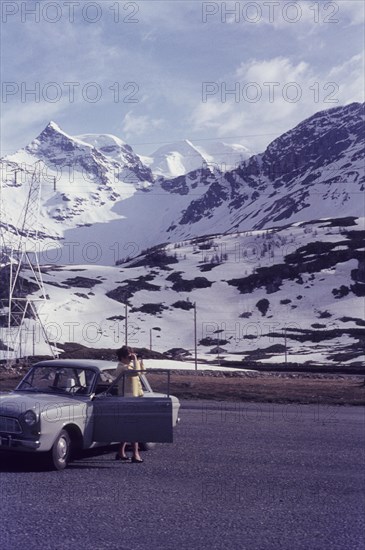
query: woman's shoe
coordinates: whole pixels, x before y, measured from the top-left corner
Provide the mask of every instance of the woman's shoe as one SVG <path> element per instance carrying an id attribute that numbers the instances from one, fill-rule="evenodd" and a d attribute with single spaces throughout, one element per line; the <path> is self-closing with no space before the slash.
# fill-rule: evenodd
<path id="1" fill-rule="evenodd" d="M 131 461 L 130 457 L 124 456 L 120 456 L 118 452 L 115 457 L 115 460 L 119 460 L 123 462 L 131 462 Z"/>
<path id="2" fill-rule="evenodd" d="M 131 462 L 134 463 L 142 463 L 145 461 L 141 458 L 132 457 Z"/>

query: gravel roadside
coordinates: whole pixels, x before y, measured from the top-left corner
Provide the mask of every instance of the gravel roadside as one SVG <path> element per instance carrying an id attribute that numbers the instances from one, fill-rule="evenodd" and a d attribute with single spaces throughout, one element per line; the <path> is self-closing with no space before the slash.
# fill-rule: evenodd
<path id="1" fill-rule="evenodd" d="M 352 375 L 297 373 L 257 372 L 253 371 L 233 372 L 217 372 L 207 371 L 194 373 L 185 371 L 172 371 L 170 378 L 170 393 L 182 399 L 210 399 L 222 401 L 286 403 L 310 403 L 338 405 L 365 405 L 365 391 L 364 376 Z M 0 391 L 5 392 L 14 389 L 24 373 L 3 371 L 0 375 Z M 154 390 L 165 392 L 167 379 L 166 374 L 148 373 L 148 378 Z"/>

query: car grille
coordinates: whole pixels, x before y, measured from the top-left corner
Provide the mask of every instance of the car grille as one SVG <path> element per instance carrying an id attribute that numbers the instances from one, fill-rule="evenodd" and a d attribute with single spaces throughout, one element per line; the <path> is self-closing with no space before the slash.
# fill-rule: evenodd
<path id="1" fill-rule="evenodd" d="M 17 434 L 22 433 L 22 430 L 18 420 L 17 420 L 13 418 L 4 416 L 0 416 L 0 432 L 13 433 Z"/>

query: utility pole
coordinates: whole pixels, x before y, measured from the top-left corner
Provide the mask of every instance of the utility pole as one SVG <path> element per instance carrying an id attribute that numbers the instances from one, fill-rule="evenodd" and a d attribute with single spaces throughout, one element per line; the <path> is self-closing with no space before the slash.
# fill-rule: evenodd
<path id="1" fill-rule="evenodd" d="M 197 320 L 196 301 L 194 304 L 194 357 L 195 367 L 195 371 L 197 371 Z"/>
<path id="2" fill-rule="evenodd" d="M 287 341 L 286 328 L 284 328 L 284 339 L 285 355 L 285 365 L 287 365 Z"/>
<path id="3" fill-rule="evenodd" d="M 152 351 L 152 330 L 151 327 L 149 333 L 150 331 L 150 351 Z"/>
<path id="4" fill-rule="evenodd" d="M 128 345 L 128 307 L 126 302 L 125 305 L 125 345 Z"/>

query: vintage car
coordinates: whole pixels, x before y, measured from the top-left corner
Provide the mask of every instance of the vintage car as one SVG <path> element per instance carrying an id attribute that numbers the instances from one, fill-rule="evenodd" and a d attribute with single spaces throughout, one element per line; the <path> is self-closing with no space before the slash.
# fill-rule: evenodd
<path id="1" fill-rule="evenodd" d="M 169 395 L 169 383 L 165 394 L 153 392 L 145 374 L 130 370 L 115 378 L 116 363 L 98 360 L 53 360 L 38 362 L 28 372 L 13 392 L 0 394 L 0 453 L 7 451 L 23 453 L 43 453 L 52 467 L 59 470 L 65 468 L 72 457 L 81 450 L 122 441 L 138 441 L 141 445 L 153 442 L 173 442 L 173 428 L 178 422 L 179 401 L 176 397 Z M 143 397 L 128 397 L 123 395 L 125 376 L 139 376 L 143 390 Z"/>

